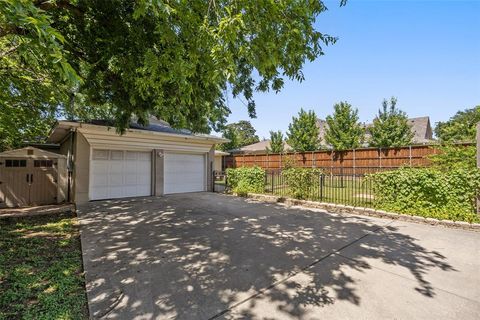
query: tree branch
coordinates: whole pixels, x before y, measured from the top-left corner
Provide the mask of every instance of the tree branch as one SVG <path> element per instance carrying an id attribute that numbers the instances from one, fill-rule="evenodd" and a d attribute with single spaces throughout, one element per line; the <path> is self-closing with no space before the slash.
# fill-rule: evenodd
<path id="1" fill-rule="evenodd" d="M 42 0 L 34 1 L 34 5 L 40 9 L 41 9 L 45 11 L 51 10 L 57 8 L 66 9 L 70 11 L 76 15 L 76 16 L 80 16 L 84 14 L 84 11 L 80 9 L 80 8 L 72 4 L 70 1 L 66 0 L 62 0 L 54 1 L 54 2 Z"/>
<path id="2" fill-rule="evenodd" d="M 1 59 L 7 56 L 16 51 L 19 46 L 20 48 L 20 44 L 19 44 L 15 46 L 14 46 L 9 49 L 5 51 L 0 53 L 0 59 Z"/>
<path id="3" fill-rule="evenodd" d="M 6 26 L 8 27 L 0 28 L 0 38 L 11 34 L 20 35 L 26 35 L 28 32 L 28 30 L 17 26 Z"/>

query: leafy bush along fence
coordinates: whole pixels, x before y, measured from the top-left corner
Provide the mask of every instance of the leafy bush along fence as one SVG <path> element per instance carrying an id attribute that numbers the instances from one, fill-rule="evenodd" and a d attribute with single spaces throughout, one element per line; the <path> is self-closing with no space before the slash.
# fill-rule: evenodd
<path id="1" fill-rule="evenodd" d="M 289 168 L 285 170 L 280 174 L 284 177 L 285 185 L 288 186 L 290 194 L 297 199 L 306 199 L 312 196 L 312 192 L 318 184 L 318 188 L 319 190 L 324 183 L 322 183 L 322 171 L 318 169 Z"/>
<path id="2" fill-rule="evenodd" d="M 258 167 L 243 167 L 236 169 L 227 169 L 227 184 L 235 194 L 236 193 L 240 195 L 245 195 L 249 192 L 258 193 L 263 193 L 264 191 L 265 171 Z"/>
<path id="3" fill-rule="evenodd" d="M 384 210 L 421 216 L 459 221 L 475 222 L 480 220 L 476 212 L 475 198 L 480 189 L 480 170 L 473 168 L 455 168 L 450 171 L 443 171 L 433 168 L 416 169 L 406 168 L 398 170 L 370 175 L 367 179 L 371 180 L 375 197 L 375 206 Z"/>
<path id="4" fill-rule="evenodd" d="M 291 168 L 280 171 L 266 171 L 258 167 L 227 169 L 227 186 L 235 193 L 245 196 L 248 192 L 271 194 L 284 197 L 349 205 L 375 208 L 395 212 L 449 220 L 473 222 L 480 221 L 475 211 L 475 196 L 480 189 L 480 170 L 473 168 L 458 168 L 448 172 L 432 168 L 404 168 L 396 170 L 365 175 L 344 174 L 340 175 L 325 173 L 321 169 L 298 168 Z"/>

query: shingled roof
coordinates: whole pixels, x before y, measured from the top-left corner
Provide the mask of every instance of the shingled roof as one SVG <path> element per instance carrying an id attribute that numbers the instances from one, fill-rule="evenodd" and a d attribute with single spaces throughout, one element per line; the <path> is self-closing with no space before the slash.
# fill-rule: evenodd
<path id="1" fill-rule="evenodd" d="M 182 136 L 189 137 L 196 139 L 205 139 L 216 140 L 216 143 L 224 143 L 230 140 L 212 135 L 199 133 L 194 133 L 185 129 L 176 129 L 171 127 L 167 122 L 151 118 L 148 125 L 141 125 L 135 121 L 131 121 L 127 130 L 146 131 L 148 132 Z M 62 140 L 72 127 L 80 127 L 83 125 L 90 125 L 106 127 L 114 127 L 114 121 L 99 119 L 82 122 L 83 121 L 67 121 L 59 120 L 50 133 L 47 141 L 51 143 L 57 143 Z"/>
<path id="2" fill-rule="evenodd" d="M 263 153 L 265 152 L 267 147 L 270 148 L 270 141 L 271 140 L 267 139 L 256 143 L 245 146 L 235 150 L 231 150 L 230 152 L 235 153 L 251 154 L 256 153 Z M 284 150 L 287 151 L 292 150 L 291 146 L 284 142 Z"/>
<path id="3" fill-rule="evenodd" d="M 414 134 L 414 138 L 413 139 L 414 143 L 426 143 L 431 142 L 432 139 L 433 141 L 433 132 L 431 127 L 430 120 L 428 116 L 422 116 L 424 117 L 420 117 L 412 118 L 408 119 L 408 122 L 411 127 Z"/>

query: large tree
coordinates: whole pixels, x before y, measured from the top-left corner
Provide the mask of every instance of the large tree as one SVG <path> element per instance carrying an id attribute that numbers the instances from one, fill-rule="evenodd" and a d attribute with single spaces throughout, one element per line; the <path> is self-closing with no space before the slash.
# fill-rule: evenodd
<path id="1" fill-rule="evenodd" d="M 239 147 L 238 139 L 236 131 L 231 127 L 227 126 L 224 130 L 222 134 L 223 137 L 229 140 L 229 142 L 224 143 L 220 145 L 219 146 L 220 150 L 224 151 L 228 151 L 238 149 Z"/>
<path id="2" fill-rule="evenodd" d="M 64 37 L 53 27 L 51 18 L 31 1 L 0 0 L 0 150 L 18 147 L 25 141 L 40 141 L 47 133 L 55 119 L 58 106 L 68 101 L 68 91 L 79 79 L 74 71 L 66 60 L 63 49 Z"/>
<path id="3" fill-rule="evenodd" d="M 412 129 L 408 122 L 408 118 L 405 112 L 402 111 L 396 107 L 397 100 L 394 96 L 389 101 L 385 99 L 382 104 L 382 109 L 380 109 L 378 114 L 373 121 L 373 125 L 368 128 L 371 136 L 369 142 L 370 146 L 382 148 L 406 146 L 412 143 L 413 135 Z"/>
<path id="4" fill-rule="evenodd" d="M 259 142 L 259 138 L 256 134 L 256 130 L 249 121 L 245 120 L 240 120 L 240 121 L 226 125 L 223 131 L 223 137 L 229 139 L 231 142 L 223 144 L 222 149 L 226 151 L 240 148 L 244 146 Z"/>
<path id="5" fill-rule="evenodd" d="M 446 122 L 440 122 L 436 124 L 435 130 L 435 134 L 438 139 L 444 142 L 448 142 L 471 141 L 475 140 L 476 134 L 476 126 L 479 121 L 480 123 L 480 104 L 478 106 L 458 112 Z"/>
<path id="6" fill-rule="evenodd" d="M 32 100 L 35 93 L 25 90 L 30 84 L 40 93 L 34 106 L 50 109 L 62 104 L 67 110 L 77 94 L 83 95 L 82 101 L 87 107 L 108 106 L 116 121 L 117 128 L 121 131 L 126 128 L 132 116 L 136 116 L 142 124 L 147 122 L 150 114 L 164 119 L 176 127 L 184 127 L 200 133 L 223 127 L 230 112 L 226 98 L 230 94 L 244 97 L 251 117 L 255 116 L 254 91 L 280 91 L 285 79 L 303 80 L 302 69 L 306 61 L 311 61 L 323 54 L 323 46 L 336 42 L 336 38 L 319 32 L 314 26 L 316 17 L 327 9 L 322 1 L 298 1 L 212 0 L 178 1 L 120 0 L 108 1 L 86 0 L 0 0 L 0 89 L 10 94 L 2 95 L 0 103 L 12 106 L 16 95 L 33 95 L 25 100 Z"/>
<path id="7" fill-rule="evenodd" d="M 17 148 L 22 146 L 27 142 L 44 142 L 45 135 L 48 133 L 55 120 L 55 114 L 41 108 L 27 107 L 17 108 L 6 105 L 0 105 L 0 152 L 5 150 Z"/>
<path id="8" fill-rule="evenodd" d="M 94 118 L 101 113 L 103 119 L 109 112 L 105 106 L 97 105 L 85 105 L 85 95 L 78 93 L 83 80 L 69 62 L 68 57 L 67 44 L 65 38 L 53 25 L 58 25 L 58 21 L 50 14 L 53 7 L 73 8 L 73 4 L 66 1 L 36 1 L 0 0 L 0 151 L 22 146 L 27 142 L 43 142 L 51 127 L 58 117 L 81 120 Z"/>
<path id="9" fill-rule="evenodd" d="M 285 142 L 282 131 L 270 131 L 270 145 L 266 147 L 266 152 L 269 153 L 282 153 L 284 152 Z"/>
<path id="10" fill-rule="evenodd" d="M 320 149 L 319 129 L 317 125 L 317 118 L 315 112 L 312 110 L 306 111 L 302 108 L 299 113 L 297 117 L 293 117 L 292 121 L 289 125 L 287 135 L 288 139 L 287 140 L 290 146 L 296 151 L 301 152 L 310 151 L 314 151 Z"/>
<path id="11" fill-rule="evenodd" d="M 348 102 L 341 102 L 334 105 L 334 114 L 326 117 L 327 126 L 325 136 L 325 141 L 328 145 L 332 146 L 334 150 L 340 150 L 354 149 L 360 147 L 364 139 L 364 127 L 359 123 L 358 110 L 353 108 Z"/>
<path id="12" fill-rule="evenodd" d="M 256 130 L 252 125 L 250 121 L 245 120 L 241 120 L 237 122 L 227 125 L 227 127 L 231 128 L 236 132 L 238 139 L 238 144 L 240 147 L 252 144 L 258 142 L 259 142 L 259 138 L 257 134 L 256 135 Z"/>

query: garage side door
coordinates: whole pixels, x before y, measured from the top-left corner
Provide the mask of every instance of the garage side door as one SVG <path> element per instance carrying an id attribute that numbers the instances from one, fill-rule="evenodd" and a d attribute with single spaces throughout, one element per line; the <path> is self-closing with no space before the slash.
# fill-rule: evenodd
<path id="1" fill-rule="evenodd" d="M 120 150 L 104 150 L 94 149 L 92 155 L 91 167 L 90 199 L 95 200 L 117 198 L 140 196 L 147 196 L 151 195 L 151 152 L 126 151 Z"/>
<path id="2" fill-rule="evenodd" d="M 164 194 L 190 192 L 205 191 L 205 156 L 201 154 L 165 153 L 164 164 Z"/>

